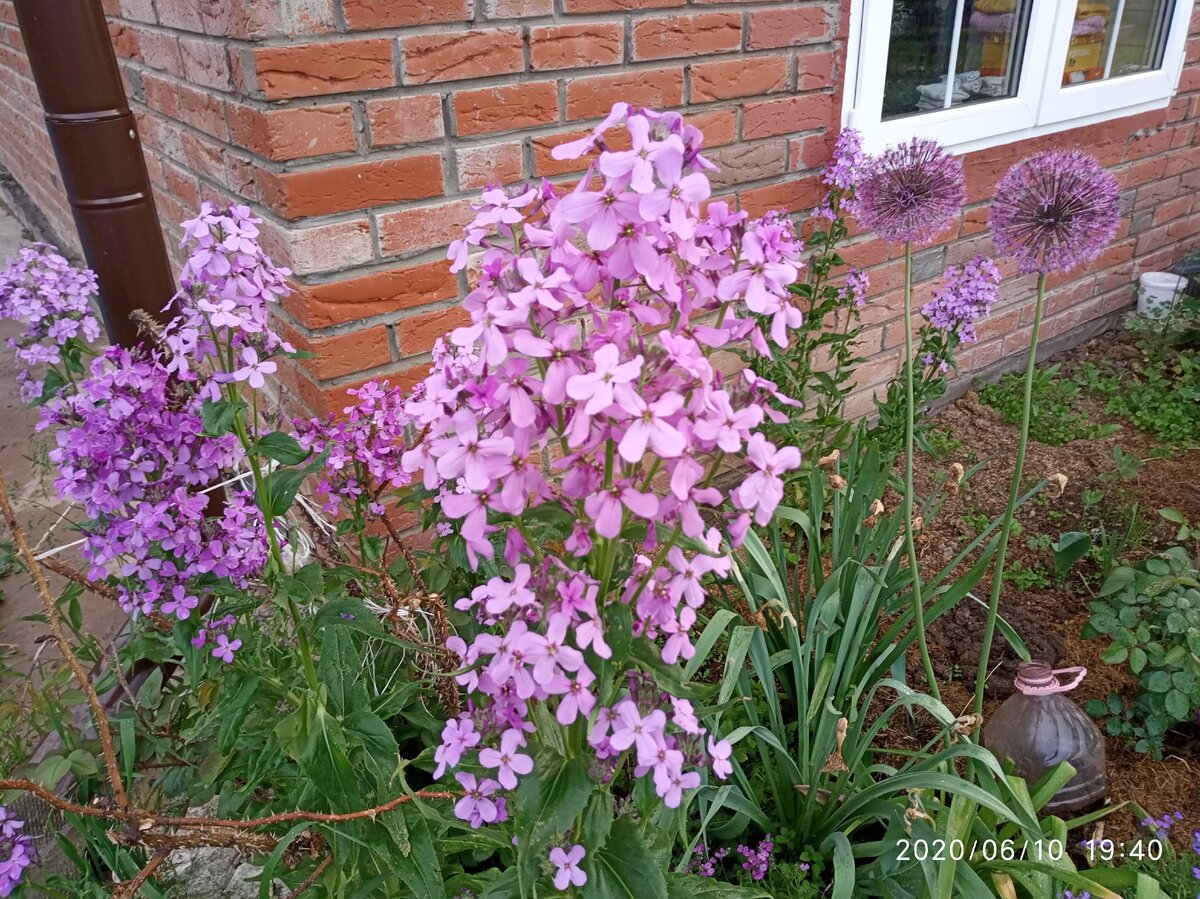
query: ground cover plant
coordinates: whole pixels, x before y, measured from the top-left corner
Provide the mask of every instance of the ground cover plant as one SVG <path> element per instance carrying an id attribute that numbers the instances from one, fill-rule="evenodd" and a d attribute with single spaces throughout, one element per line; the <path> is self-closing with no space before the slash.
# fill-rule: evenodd
<path id="1" fill-rule="evenodd" d="M 867 159 L 851 131 L 840 138 L 806 247 L 788 216 L 750 217 L 710 198 L 702 135 L 677 115 L 619 106 L 588 135 L 553 152 L 590 161 L 579 182 L 487 189 L 448 263 L 475 272 L 464 306 L 471 320 L 437 344 L 428 376 L 409 392 L 370 382 L 332 419 L 287 421 L 269 402 L 269 379 L 294 351 L 273 329 L 270 311 L 288 277 L 262 253 L 249 209 L 206 205 L 184 229 L 190 256 L 167 326 L 150 325 L 141 348 L 93 350 L 92 280 L 45 246 L 25 251 L 0 284 L 1 311 L 28 324 L 18 350 L 32 366 L 21 391 L 40 407 L 59 495 L 74 502 L 89 566 L 58 599 L 50 593 L 0 482 L 0 499 L 20 561 L 38 581 L 46 622 L 67 664 L 46 663 L 64 694 L 35 705 L 23 737 L 53 732 L 60 744 L 38 763 L 0 773 L 3 800 L 27 791 L 58 807 L 67 825 L 58 842 L 74 873 L 44 876 L 28 863 L 42 850 L 10 810 L 0 821 L 0 894 L 172 896 L 171 854 L 181 846 L 235 847 L 254 859 L 260 895 L 469 897 L 896 896 L 1161 896 L 1175 869 L 1108 867 L 1077 852 L 1030 856 L 1028 846 L 1065 845 L 1113 809 L 1066 820 L 1041 812 L 1074 771 L 1062 765 L 1037 784 L 1016 779 L 977 739 L 992 638 L 1020 657 L 1030 650 L 999 608 L 1001 585 L 1032 576 L 1027 561 L 1004 562 L 1021 515 L 1065 488 L 1058 477 L 1025 478 L 1037 329 L 1018 408 L 1021 431 L 1006 504 L 985 512 L 965 543 L 931 565 L 928 534 L 987 466 L 944 460 L 931 481 L 918 460 L 922 444 L 953 457 L 958 436 L 932 437 L 917 410 L 944 390 L 957 351 L 995 302 L 999 271 L 985 256 L 949 270 L 931 297 L 915 297 L 908 265 L 906 361 L 871 427 L 843 421 L 840 401 L 857 365 L 855 311 L 866 285 L 839 257 L 850 214 L 911 253 L 962 212 L 962 167 L 932 142 L 916 141 Z M 1040 275 L 1035 319 L 1040 320 L 1047 274 L 1098 253 L 1115 221 L 1107 178 L 1080 154 L 1049 154 L 1015 168 L 996 229 L 997 247 Z M 984 615 L 975 694 L 951 703 L 928 635 L 966 606 Z M 81 632 L 79 596 L 86 590 L 121 605 L 135 621 L 117 659 Z M 910 849 L 934 843 L 1025 847 L 934 860 Z M 397 509 L 419 517 L 433 544 L 422 551 L 395 528 Z M 99 700 L 112 689 L 126 697 L 114 712 Z M 1053 554 L 1049 539 L 1013 549 Z M 63 712 L 82 702 L 90 722 Z M 991 597 L 974 595 L 990 574 Z"/>

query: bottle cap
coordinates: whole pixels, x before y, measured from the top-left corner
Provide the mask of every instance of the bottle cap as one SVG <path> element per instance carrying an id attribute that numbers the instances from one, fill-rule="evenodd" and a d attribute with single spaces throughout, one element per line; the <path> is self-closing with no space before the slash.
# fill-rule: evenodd
<path id="1" fill-rule="evenodd" d="M 1048 695 L 1070 691 L 1078 686 L 1087 672 L 1086 667 L 1078 666 L 1053 670 L 1047 662 L 1033 661 L 1019 663 L 1014 685 L 1023 695 L 1034 696 Z M 1073 674 L 1076 676 L 1068 681 L 1059 679 L 1059 675 Z"/>

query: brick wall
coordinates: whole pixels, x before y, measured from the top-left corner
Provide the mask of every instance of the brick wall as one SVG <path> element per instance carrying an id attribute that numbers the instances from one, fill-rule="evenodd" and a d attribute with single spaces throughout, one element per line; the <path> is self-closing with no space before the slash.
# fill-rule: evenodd
<path id="1" fill-rule="evenodd" d="M 579 167 L 550 158 L 551 146 L 582 134 L 617 101 L 683 109 L 706 133 L 711 157 L 721 165 L 715 192 L 756 213 L 775 207 L 803 211 L 817 198 L 817 176 L 839 122 L 849 2 L 843 0 L 197 0 L 105 0 L 112 36 L 139 120 L 160 211 L 173 248 L 177 222 L 190 216 L 201 198 L 244 198 L 264 219 L 264 242 L 296 275 L 297 293 L 285 302 L 284 327 L 298 344 L 318 354 L 285 376 L 290 386 L 311 407 L 339 406 L 345 387 L 377 375 L 408 381 L 422 373 L 433 339 L 463 320 L 457 303 L 466 281 L 448 273 L 443 249 L 469 215 L 469 201 L 486 183 L 538 177 L 570 179 Z M 1171 265 L 1196 239 L 1200 216 L 1192 201 L 1200 185 L 1200 18 L 1196 12 L 1180 92 L 1167 110 L 967 155 L 971 206 L 947 241 L 917 254 L 927 278 L 989 246 L 984 229 L 990 189 L 1009 164 L 1036 148 L 1081 145 L 1111 166 L 1123 183 L 1126 215 L 1119 238 L 1098 263 L 1053 287 L 1047 333 L 1061 335 L 1130 303 L 1137 272 Z M 15 176 L 62 236 L 72 233 L 9 0 L 0 0 L 0 163 Z M 870 271 L 874 285 L 863 346 L 876 356 L 864 370 L 854 406 L 865 409 L 870 390 L 895 372 L 903 325 L 898 320 L 902 261 L 879 241 L 859 240 L 846 255 Z M 964 370 L 979 369 L 1020 351 L 1028 339 L 1028 303 L 1002 306 L 964 359 Z M 1029 297 L 1026 279 L 1007 282 L 1007 296 Z"/>

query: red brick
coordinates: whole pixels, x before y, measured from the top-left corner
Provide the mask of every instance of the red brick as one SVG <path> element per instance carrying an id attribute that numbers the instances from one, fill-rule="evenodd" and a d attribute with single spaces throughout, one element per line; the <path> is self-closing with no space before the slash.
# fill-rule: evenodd
<path id="1" fill-rule="evenodd" d="M 200 4 L 192 0 L 155 0 L 155 9 L 158 22 L 165 26 L 194 33 L 203 33 L 203 18 L 200 12 Z"/>
<path id="2" fill-rule="evenodd" d="M 751 11 L 749 15 L 749 32 L 747 46 L 750 50 L 804 45 L 829 40 L 833 34 L 827 4 L 815 3 L 807 5 L 776 9 Z"/>
<path id="3" fill-rule="evenodd" d="M 633 27 L 633 53 L 636 60 L 650 60 L 686 56 L 699 56 L 738 49 L 741 45 L 742 17 L 740 13 L 710 13 L 706 14 L 654 17 L 636 20 Z"/>
<path id="4" fill-rule="evenodd" d="M 442 32 L 414 36 L 402 39 L 401 44 L 404 59 L 405 83 L 422 84 L 431 82 L 495 76 L 523 71 L 524 65 L 521 31 L 517 27 L 482 30 Z"/>
<path id="5" fill-rule="evenodd" d="M 704 136 L 704 145 L 706 149 L 731 143 L 736 140 L 737 124 L 737 110 L 733 108 L 723 108 L 689 114 L 687 121 L 691 125 L 701 130 Z"/>
<path id="6" fill-rule="evenodd" d="M 394 78 L 391 40 L 382 38 L 255 48 L 254 59 L 259 87 L 268 99 L 285 99 L 393 86 Z"/>
<path id="7" fill-rule="evenodd" d="M 553 0 L 484 0 L 483 8 L 485 16 L 491 19 L 524 18 L 553 15 L 554 9 Z"/>
<path id="8" fill-rule="evenodd" d="M 452 241 L 462 236 L 463 229 L 474 217 L 475 213 L 470 207 L 473 199 L 461 199 L 427 206 L 415 207 L 378 215 L 377 222 L 381 252 L 386 256 L 404 256 L 447 245 Z"/>
<path id="9" fill-rule="evenodd" d="M 456 130 L 459 135 L 474 135 L 526 128 L 555 123 L 558 119 L 558 100 L 557 81 L 528 82 L 457 92 L 454 96 Z"/>
<path id="10" fill-rule="evenodd" d="M 295 292 L 284 299 L 285 309 L 310 328 L 322 328 L 411 308 L 427 305 L 437 301 L 454 298 L 458 292 L 458 280 L 445 260 L 317 284 L 297 284 Z"/>
<path id="11" fill-rule="evenodd" d="M 564 0 L 564 11 L 569 14 L 620 11 L 637 11 L 660 8 L 681 7 L 685 5 L 685 0 Z"/>
<path id="12" fill-rule="evenodd" d="M 441 99 L 438 95 L 409 96 L 367 99 L 366 110 L 370 133 L 371 147 L 389 146 L 413 144 L 443 138 L 444 132 Z"/>
<path id="13" fill-rule="evenodd" d="M 282 225 L 267 217 L 260 226 L 263 248 L 280 264 L 291 268 L 295 276 L 305 276 L 332 271 L 337 271 L 370 263 L 374 258 L 374 245 L 369 220 L 365 214 L 358 218 L 306 227 L 295 225 Z"/>
<path id="14" fill-rule="evenodd" d="M 108 28 L 114 51 L 118 58 L 140 60 L 137 31 L 132 26 L 112 21 L 108 21 Z"/>
<path id="15" fill-rule="evenodd" d="M 620 22 L 605 23 L 573 24 L 530 28 L 529 43 L 532 68 L 536 70 L 547 69 L 578 68 L 620 63 L 623 57 L 624 28 Z"/>
<path id="16" fill-rule="evenodd" d="M 787 89 L 789 80 L 789 65 L 786 57 L 778 56 L 761 57 L 740 57 L 733 60 L 694 64 L 690 68 L 690 102 L 695 103 L 766 94 Z"/>
<path id="17" fill-rule="evenodd" d="M 184 84 L 178 84 L 173 87 L 176 93 L 180 119 L 186 123 L 222 140 L 227 140 L 229 134 L 226 119 L 225 101 L 218 95 L 207 91 L 201 91 Z"/>
<path id="18" fill-rule="evenodd" d="M 273 161 L 282 161 L 347 152 L 355 149 L 356 143 L 351 108 L 348 104 L 339 104 L 303 107 L 258 109 L 230 102 L 228 106 L 228 121 L 232 139 L 237 144 Z"/>
<path id="19" fill-rule="evenodd" d="M 720 167 L 720 171 L 709 176 L 714 189 L 720 189 L 779 176 L 785 173 L 787 166 L 788 149 L 786 140 L 778 139 L 754 143 L 740 142 L 729 146 L 709 151 L 704 155 Z"/>
<path id="20" fill-rule="evenodd" d="M 185 204 L 197 209 L 202 199 L 199 184 L 194 174 L 183 168 L 169 162 L 164 162 L 162 167 L 167 188 Z"/>
<path id="21" fill-rule="evenodd" d="M 353 30 L 362 30 L 464 21 L 470 21 L 473 16 L 473 5 L 471 0 L 341 0 L 347 25 Z"/>
<path id="22" fill-rule="evenodd" d="M 612 75 L 604 75 L 576 78 L 567 83 L 566 99 L 568 120 L 599 118 L 606 116 L 616 102 L 623 101 L 635 105 L 662 109 L 679 105 L 683 96 L 683 68 L 630 71 Z"/>
<path id="23" fill-rule="evenodd" d="M 287 219 L 362 209 L 375 206 L 440 195 L 444 190 L 441 155 L 427 154 L 393 159 L 379 160 L 276 174 L 265 170 L 258 171 L 258 179 L 264 202 Z"/>
<path id="24" fill-rule="evenodd" d="M 796 90 L 800 91 L 817 90 L 837 84 L 837 55 L 829 50 L 795 52 L 797 77 Z"/>
<path id="25" fill-rule="evenodd" d="M 825 133 L 789 139 L 789 168 L 793 171 L 822 167 L 830 160 L 836 136 L 832 133 Z"/>
<path id="26" fill-rule="evenodd" d="M 800 95 L 778 99 L 746 103 L 743 108 L 742 138 L 748 140 L 764 137 L 814 130 L 830 126 L 836 99 L 831 93 Z"/>
<path id="27" fill-rule="evenodd" d="M 136 34 L 138 57 L 146 66 L 182 76 L 185 72 L 177 38 L 172 34 L 139 27 L 132 27 L 132 31 Z"/>
<path id="28" fill-rule="evenodd" d="M 394 328 L 399 342 L 401 355 L 405 357 L 418 355 L 430 351 L 437 340 L 456 328 L 469 323 L 470 318 L 462 306 L 457 304 L 443 309 L 420 313 L 396 322 Z"/>
<path id="29" fill-rule="evenodd" d="M 189 81 L 198 85 L 224 91 L 232 90 L 233 84 L 226 45 L 220 41 L 183 37 L 178 40 L 185 74 Z"/>
<path id="30" fill-rule="evenodd" d="M 796 178 L 780 184 L 748 190 L 739 191 L 739 205 L 755 217 L 771 210 L 781 209 L 790 212 L 806 211 L 816 205 L 819 198 L 820 186 L 818 177 L 814 176 L 806 178 Z"/>
<path id="31" fill-rule="evenodd" d="M 1157 225 L 1190 213 L 1192 209 L 1193 197 L 1189 196 L 1180 196 L 1174 199 L 1164 202 L 1155 209 L 1153 221 Z"/>
<path id="32" fill-rule="evenodd" d="M 314 353 L 313 357 L 304 360 L 304 367 L 317 379 L 328 379 L 345 376 L 392 362 L 387 330 L 382 324 L 344 334 L 326 337 L 318 336 L 306 337 L 295 329 L 285 326 L 283 336 L 299 350 Z"/>
<path id="33" fill-rule="evenodd" d="M 508 184 L 522 180 L 523 173 L 523 147 L 520 141 L 468 147 L 456 150 L 456 160 L 459 188 L 464 191 L 479 190 L 493 184 Z"/>

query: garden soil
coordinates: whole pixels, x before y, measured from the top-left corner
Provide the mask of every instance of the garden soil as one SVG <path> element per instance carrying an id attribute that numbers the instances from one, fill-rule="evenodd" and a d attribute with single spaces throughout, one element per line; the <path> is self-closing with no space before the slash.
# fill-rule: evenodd
<path id="1" fill-rule="evenodd" d="M 1076 440 L 1057 447 L 1030 441 L 1025 471 L 1025 489 L 1059 472 L 1069 478 L 1062 496 L 1033 499 L 1017 512 L 1021 529 L 1011 540 L 1006 567 L 1044 573 L 1037 585 L 1020 588 L 1008 581 L 1001 595 L 1000 612 L 1026 642 L 1032 654 L 1059 666 L 1086 665 L 1089 675 L 1069 696 L 1080 703 L 1112 693 L 1132 697 L 1137 681 L 1124 667 L 1105 664 L 1098 657 L 1108 644 L 1106 639 L 1086 640 L 1079 635 L 1089 616 L 1087 604 L 1100 585 L 1098 569 L 1090 559 L 1079 564 L 1059 583 L 1055 583 L 1050 545 L 1063 532 L 1124 529 L 1136 503 L 1140 525 L 1123 559 L 1134 562 L 1169 547 L 1176 529 L 1158 516 L 1157 509 L 1168 506 L 1181 510 L 1192 523 L 1200 523 L 1200 450 L 1176 451 L 1170 459 L 1152 456 L 1156 440 L 1107 414 L 1101 402 L 1081 395 L 1073 408 L 1088 421 L 1121 424 L 1120 429 L 1103 438 Z M 978 533 L 980 520 L 1001 516 L 1007 501 L 1018 430 L 971 392 L 935 417 L 932 426 L 953 436 L 960 445 L 937 460 L 920 456 L 918 492 L 925 494 L 956 460 L 969 469 L 975 462 L 985 463 L 946 504 L 920 537 L 921 567 L 928 572 L 938 570 Z M 1170 735 L 1162 761 L 1133 750 L 1122 738 L 1105 737 L 1111 803 L 1134 802 L 1156 817 L 1179 810 L 1185 819 L 1175 830 L 1189 835 L 1200 828 L 1200 729 L 1193 725 Z M 985 606 L 967 599 L 928 628 L 931 652 L 946 704 L 959 715 L 969 713 L 985 617 Z M 1058 357 L 1060 376 L 1070 378 L 1078 366 L 1091 359 L 1130 362 L 1138 356 L 1125 331 L 1112 331 Z M 985 719 L 1012 693 L 1017 657 L 998 633 L 989 662 L 991 670 L 986 689 Z M 1102 821 L 1104 838 L 1132 838 L 1138 822 L 1130 811 L 1122 809 Z M 1135 475 L 1123 477 L 1113 456 L 1115 446 L 1143 462 Z M 914 684 L 924 680 L 916 653 L 909 657 L 909 675 Z M 992 586 L 984 579 L 974 594 L 985 604 Z"/>

